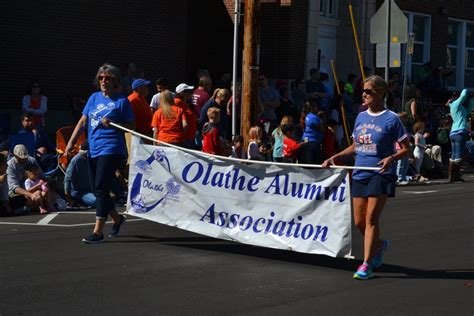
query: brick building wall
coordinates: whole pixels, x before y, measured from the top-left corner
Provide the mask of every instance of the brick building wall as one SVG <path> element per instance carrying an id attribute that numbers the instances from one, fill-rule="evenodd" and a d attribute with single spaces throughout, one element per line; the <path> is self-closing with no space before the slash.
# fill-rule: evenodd
<path id="1" fill-rule="evenodd" d="M 261 5 L 260 54 L 260 66 L 261 72 L 272 78 L 296 78 L 301 77 L 304 73 L 306 50 L 306 44 L 308 16 L 308 0 L 288 1 L 290 0 L 262 0 Z M 223 0 L 230 18 L 233 20 L 235 0 Z M 241 51 L 243 47 L 242 41 L 243 27 L 243 17 L 241 18 L 240 33 L 240 55 L 239 61 L 242 56 Z M 244 12 L 245 1 L 242 0 L 242 7 L 241 12 Z"/>
<path id="2" fill-rule="evenodd" d="M 233 25 L 232 14 L 228 11 L 225 3 L 221 0 L 204 0 L 196 1 L 188 0 L 187 16 L 188 16 L 186 35 L 187 50 L 186 53 L 186 81 L 193 84 L 197 82 L 197 73 L 198 69 L 208 69 L 215 83 L 224 73 L 232 73 L 233 47 Z"/>
<path id="3" fill-rule="evenodd" d="M 25 93 L 25 87 L 30 78 L 39 78 L 44 92 L 49 98 L 49 109 L 54 110 L 68 109 L 68 95 L 89 95 L 94 89 L 92 83 L 97 67 L 106 61 L 121 67 L 128 62 L 135 62 L 139 68 L 144 69 L 146 78 L 154 80 L 159 75 L 166 75 L 172 83 L 180 81 L 186 71 L 184 62 L 186 46 L 185 36 L 187 25 L 186 14 L 175 14 L 186 9 L 186 0 L 152 2 L 141 0 L 111 1 L 113 0 L 67 2 L 54 0 L 34 2 L 20 0 L 0 3 L 0 31 L 3 44 L 0 75 L 2 79 L 0 94 L 0 107 L 16 109 L 20 107 L 22 97 Z"/>
<path id="4" fill-rule="evenodd" d="M 260 61 L 260 69 L 270 77 L 277 78 L 295 78 L 302 77 L 305 72 L 306 42 L 307 37 L 308 9 L 308 0 L 300 0 L 282 3 L 278 0 L 273 3 L 262 3 L 261 14 L 261 38 Z"/>

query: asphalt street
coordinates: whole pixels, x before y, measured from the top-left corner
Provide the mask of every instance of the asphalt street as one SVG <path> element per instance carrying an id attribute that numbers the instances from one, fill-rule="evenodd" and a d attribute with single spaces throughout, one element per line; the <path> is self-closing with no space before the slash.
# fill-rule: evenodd
<path id="1" fill-rule="evenodd" d="M 474 315 L 473 217 L 474 175 L 469 175 L 466 183 L 411 185 L 397 188 L 397 198 L 390 199 L 382 216 L 382 236 L 390 240 L 391 245 L 385 256 L 385 262 L 371 281 L 357 281 L 352 279 L 352 274 L 361 262 L 362 240 L 359 233 L 353 229 L 353 260 L 255 247 L 210 238 L 152 222 L 130 217 L 119 236 L 97 245 L 85 245 L 80 240 L 91 231 L 94 216 L 92 211 L 70 212 L 46 215 L 32 215 L 0 219 L 0 315 L 82 315 L 267 314 L 276 315 L 294 313 L 324 315 Z"/>

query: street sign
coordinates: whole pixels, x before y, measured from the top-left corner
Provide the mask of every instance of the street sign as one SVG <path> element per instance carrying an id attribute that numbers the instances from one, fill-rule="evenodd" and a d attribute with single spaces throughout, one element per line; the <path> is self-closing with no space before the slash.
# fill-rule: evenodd
<path id="1" fill-rule="evenodd" d="M 401 66 L 401 46 L 400 42 L 395 44 L 391 43 L 390 46 L 390 67 L 396 68 Z M 387 45 L 386 43 L 382 43 L 380 44 L 376 44 L 376 67 L 381 68 L 382 68 L 386 67 L 387 53 Z"/>
<path id="2" fill-rule="evenodd" d="M 396 4 L 394 0 L 388 0 L 391 1 L 390 16 L 390 43 L 406 43 L 408 39 L 408 19 Z M 370 43 L 376 44 L 387 43 L 387 19 L 388 1 L 385 1 L 370 20 Z"/>

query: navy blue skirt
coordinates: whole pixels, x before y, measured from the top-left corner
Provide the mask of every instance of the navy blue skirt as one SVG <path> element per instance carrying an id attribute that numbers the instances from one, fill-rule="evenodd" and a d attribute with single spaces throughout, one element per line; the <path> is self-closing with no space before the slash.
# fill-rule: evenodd
<path id="1" fill-rule="evenodd" d="M 353 179 L 351 189 L 353 197 L 370 197 L 382 195 L 387 195 L 390 197 L 395 197 L 395 192 L 397 176 L 393 175 L 384 175 L 377 173 L 365 179 Z"/>

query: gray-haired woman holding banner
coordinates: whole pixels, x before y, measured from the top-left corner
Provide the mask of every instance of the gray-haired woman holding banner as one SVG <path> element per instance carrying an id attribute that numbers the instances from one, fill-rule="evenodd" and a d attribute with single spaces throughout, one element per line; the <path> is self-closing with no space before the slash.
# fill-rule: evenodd
<path id="1" fill-rule="evenodd" d="M 96 198 L 96 221 L 93 233 L 85 237 L 82 241 L 86 243 L 98 243 L 104 241 L 103 229 L 108 216 L 111 216 L 114 224 L 110 233 L 110 237 L 116 236 L 125 220 L 124 216 L 118 214 L 113 201 L 110 196 L 112 180 L 115 176 L 115 171 L 121 168 L 121 164 L 125 161 L 127 154 L 126 144 L 122 130 L 112 127 L 111 122 L 119 124 L 129 129 L 134 129 L 134 120 L 133 111 L 130 103 L 126 97 L 120 94 L 122 81 L 119 69 L 109 64 L 104 64 L 98 69 L 95 79 L 95 83 L 100 90 L 91 95 L 75 128 L 66 148 L 66 153 L 70 153 L 78 137 L 87 126 L 89 146 L 89 160 Z"/>
<path id="2" fill-rule="evenodd" d="M 383 78 L 376 76 L 371 76 L 363 81 L 363 102 L 369 109 L 358 114 L 353 133 L 354 141 L 352 145 L 323 162 L 323 167 L 327 168 L 341 157 L 355 155 L 355 166 L 364 167 L 376 167 L 381 169 L 375 171 L 355 170 L 353 174 L 352 191 L 355 224 L 364 237 L 364 262 L 358 268 L 353 277 L 357 279 L 369 279 L 373 277 L 373 269 L 381 266 L 383 255 L 388 246 L 388 241 L 379 239 L 379 219 L 388 197 L 395 197 L 396 175 L 396 161 L 408 154 L 408 140 L 405 129 L 397 115 L 384 107 L 384 99 L 387 93 L 387 85 Z M 395 146 L 396 141 L 400 144 L 400 150 L 396 153 Z"/>

